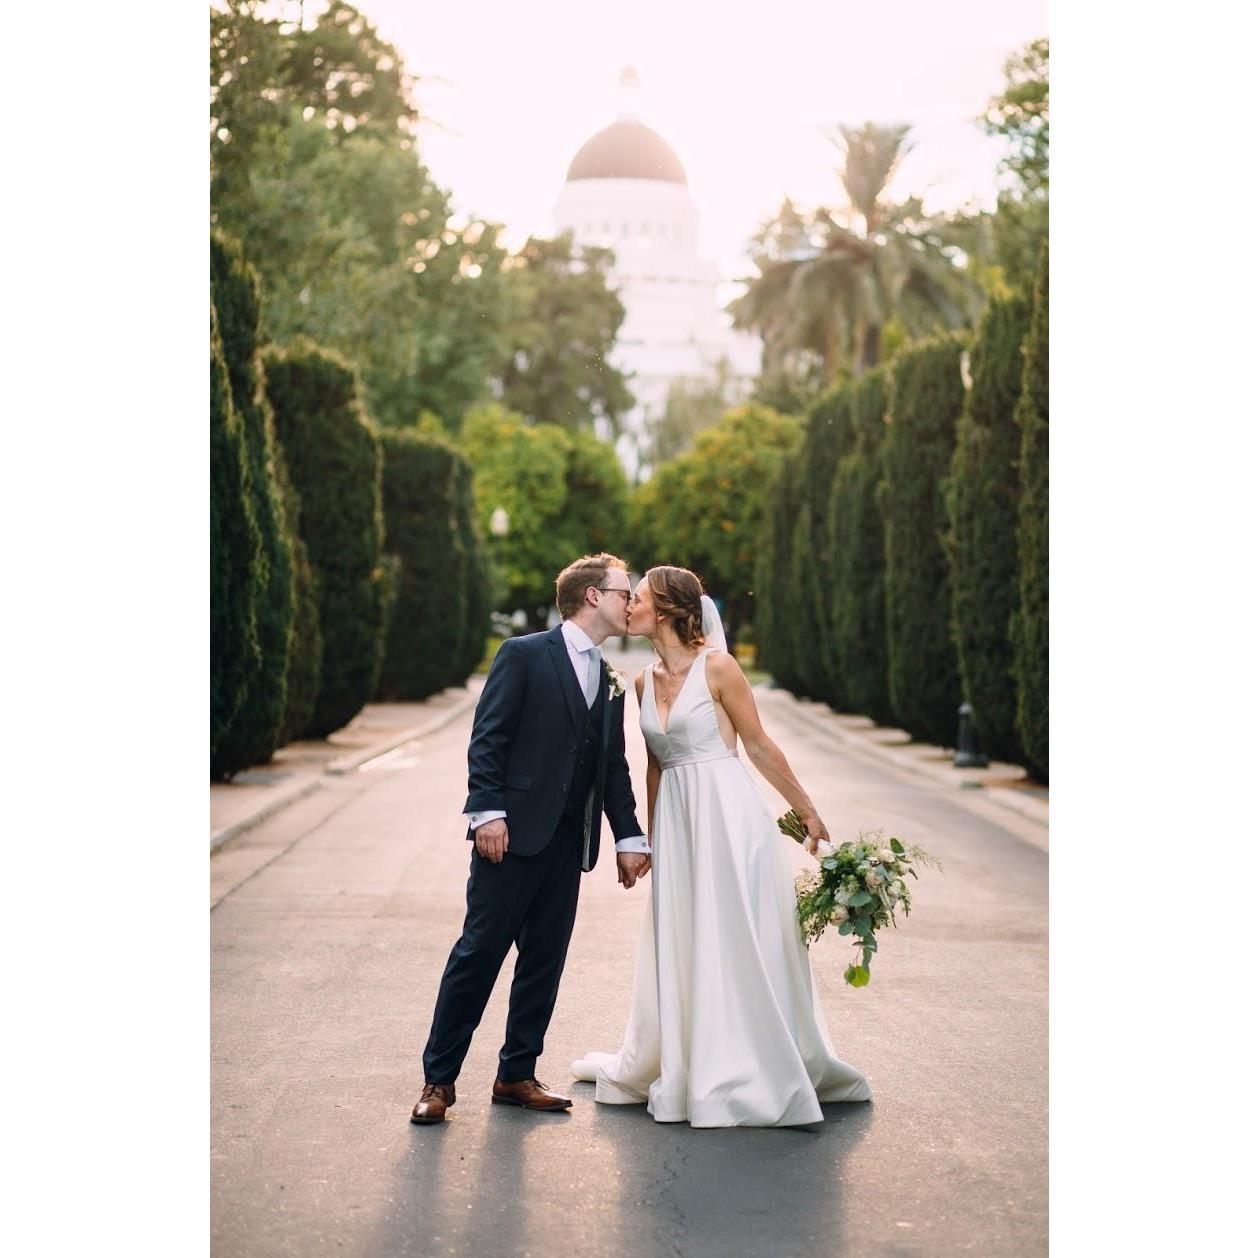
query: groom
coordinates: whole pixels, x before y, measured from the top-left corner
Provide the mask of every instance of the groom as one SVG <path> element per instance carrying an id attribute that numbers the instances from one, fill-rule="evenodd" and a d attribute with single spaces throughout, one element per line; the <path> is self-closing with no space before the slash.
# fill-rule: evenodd
<path id="1" fill-rule="evenodd" d="M 639 825 L 624 750 L 624 696 L 622 684 L 602 663 L 599 646 L 607 637 L 625 633 L 630 586 L 625 563 L 613 555 L 603 554 L 579 558 L 556 578 L 556 604 L 564 621 L 552 630 L 507 640 L 499 648 L 477 706 L 469 749 L 468 837 L 474 841 L 463 931 L 451 953 L 442 978 L 424 1057 L 425 1086 L 410 1118 L 418 1124 L 440 1123 L 455 1100 L 455 1081 L 511 943 L 518 948 L 506 1030 L 491 1100 L 543 1111 L 566 1110 L 572 1101 L 547 1089 L 533 1074 L 554 1006 L 575 916 L 581 872 L 592 869 L 598 857 L 602 811 L 606 811 L 616 842 L 619 882 L 628 889 L 649 867 L 649 847 Z"/>

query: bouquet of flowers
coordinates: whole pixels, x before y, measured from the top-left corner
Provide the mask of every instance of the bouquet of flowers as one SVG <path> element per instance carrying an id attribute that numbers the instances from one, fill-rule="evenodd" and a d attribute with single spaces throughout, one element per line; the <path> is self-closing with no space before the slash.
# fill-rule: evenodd
<path id="1" fill-rule="evenodd" d="M 870 837 L 864 834 L 856 841 L 845 841 L 836 848 L 823 840 L 818 846 L 819 873 L 800 873 L 796 881 L 798 919 L 806 944 L 818 939 L 829 925 L 836 924 L 840 935 L 852 935 L 861 954 L 860 962 L 847 966 L 844 979 L 855 988 L 868 984 L 870 959 L 878 947 L 873 934 L 890 923 L 895 928 L 895 911 L 900 908 L 907 917 L 912 903 L 904 875 L 918 876 L 913 863 L 942 870 L 942 864 L 917 844 L 906 848 L 896 837 L 883 844 L 880 830 Z M 779 830 L 800 844 L 806 843 L 808 834 L 799 815 L 793 809 L 778 820 Z"/>

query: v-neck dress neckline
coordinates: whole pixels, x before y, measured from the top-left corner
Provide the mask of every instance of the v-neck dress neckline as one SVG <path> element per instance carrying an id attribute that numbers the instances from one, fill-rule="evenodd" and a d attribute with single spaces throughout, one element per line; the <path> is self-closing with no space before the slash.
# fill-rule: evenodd
<path id="1" fill-rule="evenodd" d="M 711 648 L 703 648 L 695 657 L 688 669 L 682 683 L 672 704 L 672 709 L 669 713 L 669 726 L 671 727 L 672 719 L 696 666 Z M 652 665 L 650 676 L 651 680 L 652 701 L 656 722 L 662 734 L 668 736 L 668 729 L 661 721 L 656 688 L 654 670 Z"/>

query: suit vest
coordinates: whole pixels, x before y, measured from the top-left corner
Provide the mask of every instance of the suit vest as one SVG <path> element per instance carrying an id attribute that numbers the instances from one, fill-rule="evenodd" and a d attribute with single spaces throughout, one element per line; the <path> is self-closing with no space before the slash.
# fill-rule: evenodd
<path id="1" fill-rule="evenodd" d="M 579 824 L 583 821 L 586 800 L 595 782 L 601 750 L 601 733 L 604 708 L 607 702 L 605 686 L 601 675 L 594 703 L 586 712 L 586 717 L 578 736 L 576 760 L 564 810 L 566 816 Z"/>

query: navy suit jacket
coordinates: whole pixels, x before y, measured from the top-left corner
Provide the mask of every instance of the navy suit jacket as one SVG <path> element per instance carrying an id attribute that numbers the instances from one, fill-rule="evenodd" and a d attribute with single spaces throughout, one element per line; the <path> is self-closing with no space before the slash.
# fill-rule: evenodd
<path id="1" fill-rule="evenodd" d="M 564 810 L 576 765 L 579 740 L 589 712 L 570 661 L 561 625 L 549 631 L 506 640 L 498 650 L 476 709 L 468 755 L 469 781 L 464 813 L 498 809 L 506 811 L 510 852 L 523 856 L 536 855 L 551 841 Z M 624 750 L 624 693 L 602 705 L 599 758 L 593 785 L 584 804 L 583 869 L 592 869 L 598 858 L 602 814 L 605 810 L 616 840 L 644 834 L 635 816 L 636 807 Z"/>

